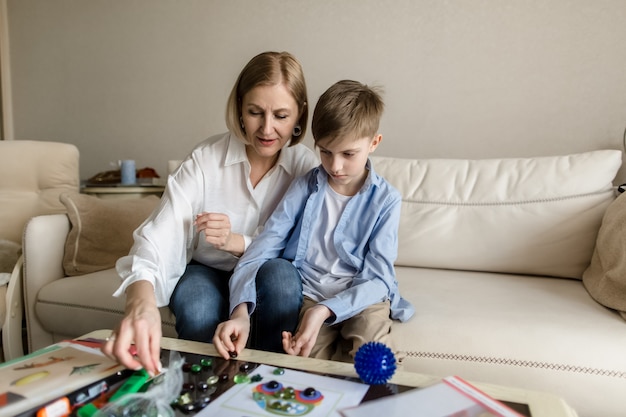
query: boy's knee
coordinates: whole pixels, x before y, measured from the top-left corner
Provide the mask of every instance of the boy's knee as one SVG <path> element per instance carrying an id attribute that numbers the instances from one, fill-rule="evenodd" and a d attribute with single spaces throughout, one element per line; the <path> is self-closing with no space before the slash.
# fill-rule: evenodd
<path id="1" fill-rule="evenodd" d="M 274 292 L 283 293 L 302 292 L 302 283 L 301 278 L 296 268 L 289 261 L 279 258 L 267 261 L 259 270 L 256 277 L 257 288 L 264 288 Z"/>
<path id="2" fill-rule="evenodd" d="M 288 271 L 292 268 L 294 268 L 290 261 L 280 258 L 274 258 L 276 259 L 271 259 L 265 262 L 259 269 L 257 276 L 263 274 L 274 275 Z"/>

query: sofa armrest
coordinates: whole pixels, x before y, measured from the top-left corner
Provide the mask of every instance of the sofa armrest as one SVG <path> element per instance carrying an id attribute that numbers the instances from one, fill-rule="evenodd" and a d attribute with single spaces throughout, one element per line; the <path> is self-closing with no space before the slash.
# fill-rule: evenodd
<path id="1" fill-rule="evenodd" d="M 23 287 L 27 333 L 29 351 L 35 346 L 46 346 L 54 343 L 52 337 L 41 325 L 35 313 L 35 306 L 40 289 L 47 284 L 64 277 L 63 261 L 65 241 L 70 228 L 70 223 L 66 214 L 53 214 L 32 217 L 25 226 L 23 239 L 24 277 Z"/>

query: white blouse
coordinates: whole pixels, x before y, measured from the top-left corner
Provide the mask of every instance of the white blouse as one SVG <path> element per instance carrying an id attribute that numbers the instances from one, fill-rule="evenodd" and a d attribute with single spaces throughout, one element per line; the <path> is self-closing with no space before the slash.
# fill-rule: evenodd
<path id="1" fill-rule="evenodd" d="M 246 249 L 253 238 L 258 234 L 295 177 L 302 175 L 319 165 L 319 160 L 313 151 L 304 145 L 287 146 L 282 149 L 277 163 L 254 188 L 250 181 L 250 166 L 243 141 L 229 133 L 214 136 L 199 144 L 168 179 L 160 204 L 144 223 L 134 233 L 134 244 L 128 255 L 119 259 L 116 266 L 118 273 L 123 280 L 121 286 L 115 291 L 114 296 L 122 296 L 129 285 L 140 280 L 150 281 L 155 289 L 156 300 L 159 307 L 167 305 L 177 283 L 191 259 L 222 270 L 233 270 L 239 258 L 227 252 L 215 249 L 196 233 L 193 225 L 196 215 L 205 212 L 225 213 L 229 216 L 233 233 L 243 234 Z"/>

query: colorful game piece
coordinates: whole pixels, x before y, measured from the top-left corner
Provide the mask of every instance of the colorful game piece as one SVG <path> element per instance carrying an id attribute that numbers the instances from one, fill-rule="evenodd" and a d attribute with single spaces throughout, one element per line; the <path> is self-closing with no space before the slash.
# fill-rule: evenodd
<path id="1" fill-rule="evenodd" d="M 283 385 L 277 381 L 273 380 L 261 385 L 260 386 L 263 392 L 267 393 L 272 394 L 282 389 Z"/>
<path id="2" fill-rule="evenodd" d="M 249 376 L 245 374 L 238 374 L 233 377 L 233 380 L 236 384 L 249 383 L 251 380 Z"/>
<path id="3" fill-rule="evenodd" d="M 307 401 L 317 401 L 322 396 L 320 392 L 315 389 L 315 388 L 310 387 L 301 392 L 301 398 Z"/>
<path id="4" fill-rule="evenodd" d="M 253 390 L 253 399 L 257 404 L 261 408 L 269 413 L 284 416 L 301 416 L 309 413 L 317 406 L 321 403 L 324 397 L 319 391 L 311 387 L 301 390 L 297 390 L 292 387 L 284 387 L 282 383 L 272 380 L 264 384 L 259 384 Z"/>

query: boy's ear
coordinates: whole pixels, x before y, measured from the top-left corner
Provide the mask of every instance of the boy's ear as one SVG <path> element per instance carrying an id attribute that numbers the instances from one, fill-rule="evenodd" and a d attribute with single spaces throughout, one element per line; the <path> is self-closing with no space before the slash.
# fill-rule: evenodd
<path id="1" fill-rule="evenodd" d="M 369 151 L 370 153 L 374 151 L 378 146 L 382 140 L 382 134 L 376 134 L 373 138 L 370 144 L 370 149 Z"/>

